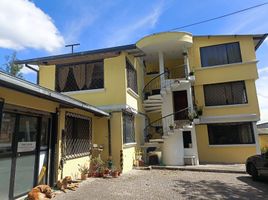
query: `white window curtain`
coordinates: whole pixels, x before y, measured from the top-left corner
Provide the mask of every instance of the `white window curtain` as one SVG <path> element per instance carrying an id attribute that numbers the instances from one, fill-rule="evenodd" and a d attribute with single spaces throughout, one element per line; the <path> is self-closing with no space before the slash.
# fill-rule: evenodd
<path id="1" fill-rule="evenodd" d="M 76 64 L 78 65 L 74 65 L 73 68 L 73 72 L 75 79 L 76 82 L 79 89 L 81 90 L 85 85 L 85 64 Z"/>
<path id="2" fill-rule="evenodd" d="M 85 80 L 86 78 L 85 82 L 86 80 L 86 87 L 89 88 L 90 88 L 90 86 L 92 82 L 93 78 L 93 74 L 95 65 L 94 63 L 90 63 L 92 64 L 87 64 L 86 67 L 85 74 L 86 72 Z"/>
<path id="3" fill-rule="evenodd" d="M 58 70 L 58 74 L 59 72 L 58 77 L 58 83 L 60 91 L 63 91 L 65 87 L 68 76 L 69 71 L 69 67 L 59 67 Z"/>

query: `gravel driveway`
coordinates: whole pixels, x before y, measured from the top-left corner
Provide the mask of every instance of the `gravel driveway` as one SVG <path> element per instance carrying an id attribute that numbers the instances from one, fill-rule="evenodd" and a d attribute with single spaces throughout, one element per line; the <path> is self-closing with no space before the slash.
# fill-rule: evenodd
<path id="1" fill-rule="evenodd" d="M 261 200 L 268 199 L 268 181 L 257 182 L 253 182 L 249 176 L 245 174 L 230 174 L 222 173 L 200 172 L 181 171 L 161 170 L 152 170 L 148 171 L 142 170 L 132 170 L 132 171 L 118 178 L 108 179 L 96 179 L 90 178 L 86 181 L 82 182 L 78 190 L 74 192 L 70 191 L 65 194 L 62 193 L 57 195 L 54 200 L 77 200 L 96 199 L 100 200 L 104 199 L 127 200 L 138 199 L 136 200 L 179 199 L 237 199 L 241 200 L 248 199 L 256 200 L 261 199 Z"/>

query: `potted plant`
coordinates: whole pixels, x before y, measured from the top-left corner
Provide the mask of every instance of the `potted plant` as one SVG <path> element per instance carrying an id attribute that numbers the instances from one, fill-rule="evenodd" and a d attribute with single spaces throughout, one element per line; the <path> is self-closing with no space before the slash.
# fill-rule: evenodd
<path id="1" fill-rule="evenodd" d="M 115 168 L 113 168 L 112 171 L 112 176 L 113 178 L 117 178 L 119 175 L 119 170 L 118 170 Z"/>
<path id="2" fill-rule="evenodd" d="M 196 81 L 195 80 L 194 71 L 190 71 L 192 72 L 189 72 L 188 76 L 188 80 L 192 82 Z"/>
<path id="3" fill-rule="evenodd" d="M 105 163 L 104 164 L 104 160 L 103 162 L 100 157 L 94 157 L 96 158 L 92 158 L 90 163 L 90 167 L 91 175 L 94 177 L 99 177 L 101 174 L 102 176 L 101 172 Z"/>
<path id="4" fill-rule="evenodd" d="M 174 126 L 175 125 L 171 124 L 169 126 L 170 131 L 173 131 L 174 130 Z"/>
<path id="5" fill-rule="evenodd" d="M 201 106 L 197 108 L 197 114 L 198 116 L 202 116 L 203 112 L 203 107 Z"/>
<path id="6" fill-rule="evenodd" d="M 89 169 L 87 165 L 87 164 L 82 165 L 78 164 L 78 169 L 81 174 L 81 180 L 86 180 L 87 176 L 88 178 Z"/>
<path id="7" fill-rule="evenodd" d="M 196 117 L 197 117 L 197 113 L 194 111 L 188 113 L 188 117 L 189 121 L 193 122 Z"/>

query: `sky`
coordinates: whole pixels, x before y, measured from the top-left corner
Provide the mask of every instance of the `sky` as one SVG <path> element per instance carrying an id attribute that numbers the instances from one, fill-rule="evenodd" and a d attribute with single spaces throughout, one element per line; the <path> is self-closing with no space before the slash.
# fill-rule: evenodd
<path id="1" fill-rule="evenodd" d="M 259 4 L 265 3 L 265 0 L 191 0 L 184 1 L 172 0 L 74 0 L 0 0 L 0 67 L 5 63 L 5 56 L 10 55 L 16 50 L 18 59 L 26 59 L 66 53 L 70 53 L 70 48 L 65 48 L 65 44 L 80 43 L 80 46 L 75 48 L 76 52 L 81 51 L 130 44 L 134 43 L 141 38 L 149 34 L 171 30 L 171 29 L 204 20 L 216 17 Z M 245 12 L 218 20 L 178 30 L 190 32 L 194 35 L 235 34 L 251 34 L 268 33 L 268 25 L 267 21 L 268 5 L 267 5 Z M 268 122 L 268 93 L 266 87 L 268 79 L 268 38 L 256 52 L 258 63 L 259 78 L 256 82 L 258 98 L 261 111 L 261 122 Z M 24 79 L 35 82 L 35 74 L 26 68 L 23 68 Z"/>

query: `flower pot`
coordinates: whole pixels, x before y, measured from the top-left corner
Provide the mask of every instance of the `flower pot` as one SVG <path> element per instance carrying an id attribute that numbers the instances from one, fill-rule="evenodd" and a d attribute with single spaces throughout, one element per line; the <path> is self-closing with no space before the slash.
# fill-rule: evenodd
<path id="1" fill-rule="evenodd" d="M 88 176 L 88 173 L 82 173 L 81 176 L 81 180 L 86 180 Z"/>
<path id="2" fill-rule="evenodd" d="M 116 178 L 119 176 L 119 172 L 118 171 L 114 171 L 113 173 L 112 171 L 112 175 L 115 179 Z"/>

